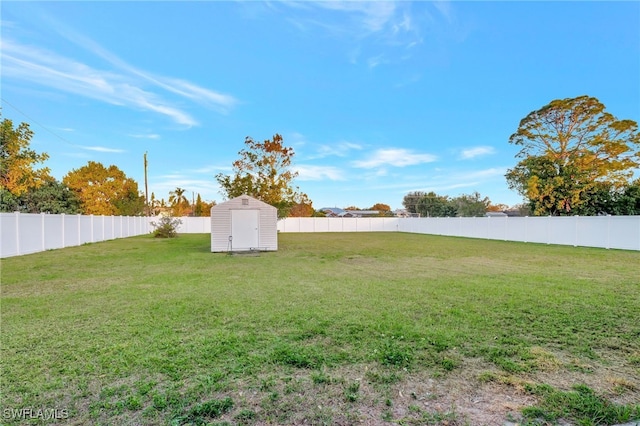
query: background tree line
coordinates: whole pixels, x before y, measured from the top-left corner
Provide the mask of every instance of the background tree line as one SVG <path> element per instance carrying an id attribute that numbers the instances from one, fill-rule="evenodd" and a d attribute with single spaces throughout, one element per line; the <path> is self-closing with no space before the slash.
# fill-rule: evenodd
<path id="1" fill-rule="evenodd" d="M 4 118 L 0 125 L 0 211 L 11 212 L 64 214 L 111 215 L 136 216 L 148 214 L 144 195 L 139 191 L 137 182 L 128 176 L 115 165 L 105 166 L 98 162 L 89 161 L 85 166 L 69 171 L 60 182 L 51 176 L 49 168 L 41 166 L 50 156 L 45 153 L 38 153 L 29 147 L 33 134 L 28 124 L 23 122 L 14 127 L 12 120 Z M 199 193 L 195 202 L 190 203 L 184 194 L 186 190 L 179 188 L 170 192 L 168 203 L 163 200 L 157 200 L 152 192 L 148 213 L 155 215 L 162 213 L 178 216 L 190 215 L 195 216 L 209 216 L 211 207 L 215 202 L 209 203 L 203 202 Z"/>
<path id="2" fill-rule="evenodd" d="M 488 197 L 483 197 L 477 192 L 470 194 L 464 194 L 454 198 L 444 195 L 439 195 L 434 192 L 427 192 L 415 191 L 404 196 L 403 205 L 408 212 L 414 214 L 418 214 L 422 217 L 453 217 L 457 216 L 472 217 L 484 216 L 487 211 L 496 209 L 491 207 L 491 203 Z"/>
<path id="3" fill-rule="evenodd" d="M 553 101 L 523 118 L 508 143 L 521 147 L 516 157 L 521 160 L 505 175 L 509 187 L 523 196 L 525 214 L 542 215 L 640 215 L 640 179 L 633 179 L 640 166 L 640 135 L 636 121 L 616 119 L 595 97 L 582 96 Z M 33 134 L 25 122 L 14 128 L 11 120 L 3 119 L 0 131 L 1 146 L 0 189 L 2 211 L 99 214 L 110 215 L 135 215 L 168 213 L 174 216 L 208 216 L 212 203 L 203 202 L 199 193 L 197 200 L 188 201 L 185 189 L 179 187 L 169 193 L 168 203 L 152 194 L 148 206 L 138 188 L 138 184 L 113 165 L 106 167 L 99 163 L 90 161 L 87 165 L 71 171 L 59 182 L 50 176 L 48 168 L 40 165 L 49 158 L 46 153 L 37 153 L 28 146 Z M 292 183 L 298 174 L 290 169 L 295 151 L 285 145 L 281 135 L 275 134 L 272 138 L 259 142 L 250 137 L 245 138 L 245 147 L 239 151 L 239 158 L 232 165 L 232 175 L 219 174 L 215 177 L 226 199 L 247 194 L 276 207 L 279 217 L 322 215 L 314 209 L 308 196 Z M 413 192 L 405 195 L 402 203 L 409 212 L 428 217 L 455 216 L 481 216 L 490 210 L 504 210 L 504 206 L 491 204 L 490 200 L 476 192 L 455 197 L 428 192 Z M 391 208 L 378 202 L 370 210 L 379 210 L 381 215 L 389 214 Z"/>

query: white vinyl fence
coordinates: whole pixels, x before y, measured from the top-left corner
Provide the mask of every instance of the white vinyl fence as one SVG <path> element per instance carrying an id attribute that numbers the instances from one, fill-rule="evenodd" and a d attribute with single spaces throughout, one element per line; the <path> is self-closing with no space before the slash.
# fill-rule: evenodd
<path id="1" fill-rule="evenodd" d="M 627 216 L 511 217 L 499 217 L 412 218 L 289 218 L 279 221 L 277 229 L 281 232 L 369 232 L 392 231 L 511 241 L 635 250 L 640 250 L 640 216 Z"/>
<path id="2" fill-rule="evenodd" d="M 610 249 L 640 250 L 640 216 L 584 216 L 550 217 L 512 217 L 444 218 L 413 218 L 399 219 L 399 231 L 404 232 L 512 241 L 605 248 Z"/>
<path id="3" fill-rule="evenodd" d="M 375 217 L 371 218 L 289 218 L 278 220 L 278 232 L 301 232 L 305 233 L 314 232 L 370 232 L 399 231 L 399 218 L 388 218 Z"/>
<path id="4" fill-rule="evenodd" d="M 67 215 L 63 214 L 29 214 L 17 213 L 0 213 L 0 254 L 2 258 L 73 246 L 119 238 L 122 238 L 149 233 L 152 229 L 149 223 L 149 218 L 145 217 Z"/>
<path id="5" fill-rule="evenodd" d="M 497 217 L 463 218 L 290 218 L 278 220 L 278 232 L 401 232 L 552 244 L 634 250 L 640 251 L 640 216 L 606 216 L 588 217 L 573 216 L 569 217 Z M 152 223 L 159 218 L 34 214 L 0 213 L 0 254 L 2 258 L 101 241 L 150 233 L 153 229 Z M 180 217 L 181 224 L 178 228 L 178 233 L 211 233 L 211 217 Z"/>

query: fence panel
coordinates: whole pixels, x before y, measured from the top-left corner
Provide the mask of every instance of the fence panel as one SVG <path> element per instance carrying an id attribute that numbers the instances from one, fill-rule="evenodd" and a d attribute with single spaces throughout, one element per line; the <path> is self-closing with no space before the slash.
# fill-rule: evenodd
<path id="1" fill-rule="evenodd" d="M 43 247 L 42 234 L 43 236 L 42 219 L 38 213 L 37 215 L 20 216 L 19 221 L 19 240 L 18 244 L 21 254 L 26 254 L 38 252 L 43 250 Z"/>
<path id="2" fill-rule="evenodd" d="M 93 216 L 79 216 L 79 240 L 80 244 L 90 243 L 95 241 L 93 235 Z"/>
<path id="3" fill-rule="evenodd" d="M 19 229 L 18 225 L 19 217 L 17 213 L 0 213 L 0 244 L 1 242 L 0 254 L 1 258 L 19 255 L 18 236 Z"/>
<path id="4" fill-rule="evenodd" d="M 609 219 L 609 227 L 607 248 L 616 248 L 634 250 L 640 250 L 640 216 L 612 216 L 607 218 Z"/>
<path id="5" fill-rule="evenodd" d="M 44 250 L 64 248 L 64 239 L 63 226 L 64 216 L 58 215 L 42 214 L 44 225 Z"/>
<path id="6" fill-rule="evenodd" d="M 505 231 L 504 240 L 511 241 L 527 241 L 527 228 L 528 224 L 527 222 L 528 218 L 524 217 L 505 217 Z M 494 218 L 490 219 L 493 220 Z"/>
<path id="7" fill-rule="evenodd" d="M 576 235 L 575 246 L 586 246 L 603 247 L 608 248 L 609 218 L 608 216 L 606 217 L 576 217 Z"/>
<path id="8" fill-rule="evenodd" d="M 344 232 L 343 221 L 345 220 L 342 218 L 336 218 L 332 220 L 327 222 L 328 226 L 328 228 L 327 232 Z"/>
<path id="9" fill-rule="evenodd" d="M 526 223 L 526 235 L 524 241 L 525 242 L 544 243 L 548 243 L 549 239 L 549 225 L 548 227 L 550 218 L 546 217 L 525 217 Z"/>
<path id="10" fill-rule="evenodd" d="M 106 239 L 104 234 L 105 226 L 104 227 L 105 221 L 105 216 L 93 216 L 92 227 L 93 241 L 103 241 Z"/>
<path id="11" fill-rule="evenodd" d="M 504 216 L 505 217 L 487 217 L 487 239 L 506 240 L 508 232 L 508 217 Z"/>

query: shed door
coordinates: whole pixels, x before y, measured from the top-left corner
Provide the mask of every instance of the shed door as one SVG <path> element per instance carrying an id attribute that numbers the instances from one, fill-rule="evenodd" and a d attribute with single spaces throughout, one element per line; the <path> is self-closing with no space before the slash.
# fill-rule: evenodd
<path id="1" fill-rule="evenodd" d="M 232 244 L 232 250 L 240 250 L 257 249 L 259 245 L 259 210 L 231 210 Z"/>

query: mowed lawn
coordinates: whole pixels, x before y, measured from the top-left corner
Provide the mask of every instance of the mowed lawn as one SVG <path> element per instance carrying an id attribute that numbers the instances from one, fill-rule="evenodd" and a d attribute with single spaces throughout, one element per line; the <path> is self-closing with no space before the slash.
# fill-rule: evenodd
<path id="1" fill-rule="evenodd" d="M 279 234 L 278 252 L 230 255 L 210 253 L 209 234 L 184 234 L 169 240 L 141 236 L 1 260 L 1 404 L 3 423 L 42 423 L 42 418 L 28 420 L 8 410 L 42 409 L 41 416 L 58 414 L 57 424 L 491 424 L 508 419 L 551 425 L 560 418 L 580 419 L 572 410 L 570 398 L 577 395 L 620 412 L 616 420 L 640 418 L 640 253 L 634 252 L 393 233 Z M 598 414 L 584 414 L 595 425 Z"/>

